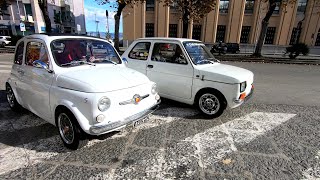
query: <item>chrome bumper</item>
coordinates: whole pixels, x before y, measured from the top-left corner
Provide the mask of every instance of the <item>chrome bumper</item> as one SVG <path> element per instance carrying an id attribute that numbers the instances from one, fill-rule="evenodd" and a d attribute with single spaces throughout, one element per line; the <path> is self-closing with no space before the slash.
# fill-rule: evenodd
<path id="1" fill-rule="evenodd" d="M 106 125 L 100 126 L 94 126 L 90 127 L 89 131 L 91 135 L 98 135 L 106 133 L 122 128 L 135 121 L 137 121 L 146 118 L 146 117 L 157 109 L 158 109 L 159 105 L 161 102 L 161 100 L 159 100 L 155 105 L 148 109 L 136 114 L 126 118 L 124 120 L 111 123 Z"/>

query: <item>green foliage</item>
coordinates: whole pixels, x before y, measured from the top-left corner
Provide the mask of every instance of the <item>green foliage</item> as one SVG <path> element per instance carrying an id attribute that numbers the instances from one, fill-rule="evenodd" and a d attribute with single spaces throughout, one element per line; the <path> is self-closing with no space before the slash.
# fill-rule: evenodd
<path id="1" fill-rule="evenodd" d="M 188 12 L 188 19 L 192 19 L 195 21 L 202 19 L 205 15 L 212 11 L 215 7 L 217 2 L 217 0 L 159 0 L 157 1 L 164 2 L 166 6 L 172 6 L 173 4 L 177 7 L 178 11 L 179 11 L 183 14 L 186 12 Z"/>
<path id="2" fill-rule="evenodd" d="M 292 59 L 294 59 L 301 54 L 305 55 L 309 54 L 310 49 L 309 48 L 306 44 L 302 43 L 299 43 L 295 44 L 291 46 L 286 48 L 286 54 L 289 53 L 289 57 Z"/>

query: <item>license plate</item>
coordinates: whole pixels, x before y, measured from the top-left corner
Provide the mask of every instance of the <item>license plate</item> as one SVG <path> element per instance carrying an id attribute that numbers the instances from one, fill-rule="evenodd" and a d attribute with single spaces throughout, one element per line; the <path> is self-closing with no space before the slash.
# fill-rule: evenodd
<path id="1" fill-rule="evenodd" d="M 133 127 L 136 127 L 146 122 L 146 120 L 147 122 L 149 118 L 142 118 L 144 119 L 137 120 L 133 122 Z"/>

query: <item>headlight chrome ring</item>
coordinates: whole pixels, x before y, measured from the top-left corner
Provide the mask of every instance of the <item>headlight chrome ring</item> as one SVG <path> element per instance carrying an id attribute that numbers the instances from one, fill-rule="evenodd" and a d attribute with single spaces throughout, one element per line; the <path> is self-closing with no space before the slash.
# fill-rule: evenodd
<path id="1" fill-rule="evenodd" d="M 110 105 L 111 105 L 111 101 L 110 99 L 106 97 L 102 97 L 102 99 L 101 97 L 98 103 L 98 109 L 102 112 L 107 111 L 105 110 L 109 109 Z"/>

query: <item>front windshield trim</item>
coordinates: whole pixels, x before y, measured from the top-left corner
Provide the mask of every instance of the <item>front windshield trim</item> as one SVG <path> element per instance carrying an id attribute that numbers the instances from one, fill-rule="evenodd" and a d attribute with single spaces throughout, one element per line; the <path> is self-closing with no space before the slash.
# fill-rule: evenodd
<path id="1" fill-rule="evenodd" d="M 187 54 L 189 57 L 191 62 L 195 65 L 204 65 L 213 64 L 219 61 L 213 56 L 205 45 L 206 44 L 201 43 L 203 42 L 195 41 L 184 41 L 183 44 L 184 47 L 186 52 L 187 52 Z M 191 56 L 186 47 L 186 43 L 187 44 L 190 43 L 199 44 L 205 51 L 209 56 L 210 57 L 206 60 L 201 60 L 204 61 L 209 61 L 212 63 L 198 64 L 192 59 L 192 54 Z M 212 60 L 212 61 L 209 60 L 213 59 Z"/>
<path id="2" fill-rule="evenodd" d="M 75 38 L 71 37 L 66 37 L 68 38 L 59 38 L 53 39 L 50 43 L 50 52 L 52 55 L 54 61 L 56 65 L 62 68 L 65 68 L 76 67 L 80 65 L 93 65 L 94 63 L 94 67 L 96 65 L 102 64 L 101 65 L 111 64 L 112 65 L 121 64 L 123 63 L 120 57 L 119 56 L 118 52 L 116 50 L 107 40 L 98 38 L 90 37 L 89 38 L 83 37 L 79 37 Z M 73 66 L 63 65 L 66 63 L 62 63 L 61 65 L 60 61 L 59 63 L 53 52 L 53 44 L 58 41 L 71 41 L 69 40 L 87 41 L 96 41 L 105 43 L 111 46 L 115 56 L 117 58 L 117 62 L 103 63 L 95 63 L 91 62 L 85 63 L 79 63 L 79 65 Z M 78 59 L 77 61 L 79 61 Z M 107 60 L 106 62 L 108 62 Z"/>

